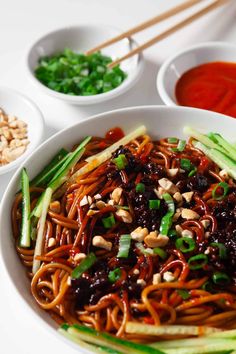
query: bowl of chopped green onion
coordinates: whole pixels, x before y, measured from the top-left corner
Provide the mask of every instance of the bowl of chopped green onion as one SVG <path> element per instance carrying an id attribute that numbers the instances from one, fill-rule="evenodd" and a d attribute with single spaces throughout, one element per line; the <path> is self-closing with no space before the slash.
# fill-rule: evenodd
<path id="1" fill-rule="evenodd" d="M 133 87 L 140 77 L 142 73 L 144 61 L 142 54 L 138 54 L 116 66 L 112 68 L 107 67 L 109 63 L 137 47 L 137 43 L 133 40 L 128 38 L 111 45 L 100 52 L 96 52 L 86 56 L 86 51 L 122 32 L 109 26 L 97 25 L 78 25 L 59 29 L 51 32 L 38 39 L 31 47 L 27 56 L 27 66 L 31 78 L 36 85 L 47 94 L 72 104 L 85 105 L 96 104 L 117 97 Z"/>

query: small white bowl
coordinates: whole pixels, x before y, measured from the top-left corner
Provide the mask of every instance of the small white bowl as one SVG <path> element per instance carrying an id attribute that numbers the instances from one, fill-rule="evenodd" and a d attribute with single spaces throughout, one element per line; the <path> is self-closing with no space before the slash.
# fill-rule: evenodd
<path id="1" fill-rule="evenodd" d="M 181 75 L 190 69 L 199 65 L 210 62 L 222 61 L 229 62 L 236 62 L 236 45 L 228 43 L 222 42 L 207 42 L 192 46 L 186 49 L 180 51 L 176 54 L 167 59 L 163 64 L 160 69 L 157 76 L 157 89 L 162 100 L 166 105 L 174 106 L 178 104 L 176 100 L 175 91 L 176 84 Z"/>
<path id="2" fill-rule="evenodd" d="M 44 129 L 44 120 L 42 114 L 34 102 L 24 95 L 12 89 L 4 87 L 0 87 L 0 107 L 4 110 L 6 114 L 15 116 L 26 123 L 28 128 L 28 138 L 30 142 L 25 151 L 21 156 L 12 162 L 6 165 L 0 167 L 0 175 L 8 172 L 14 169 L 26 159 L 41 142 L 43 137 Z"/>
<path id="3" fill-rule="evenodd" d="M 70 148 L 84 137 L 88 135 L 100 136 L 104 136 L 105 132 L 118 124 L 127 133 L 138 127 L 141 124 L 145 124 L 149 133 L 155 139 L 168 136 L 172 136 L 183 137 L 183 127 L 188 124 L 194 128 L 206 131 L 211 131 L 213 125 L 215 131 L 219 132 L 232 142 L 235 138 L 236 120 L 218 113 L 191 108 L 181 107 L 153 106 L 140 106 L 121 109 L 100 114 L 76 124 L 59 132 L 42 144 L 25 162 L 25 166 L 31 179 L 47 164 L 60 148 Z M 0 270 L 7 273 L 12 286 L 7 289 L 14 290 L 18 298 L 21 299 L 26 311 L 30 311 L 34 316 L 30 322 L 25 324 L 29 330 L 34 327 L 36 332 L 38 324 L 42 325 L 45 331 L 38 340 L 43 341 L 48 331 L 58 337 L 58 347 L 63 339 L 80 353 L 90 354 L 87 350 L 71 342 L 60 335 L 57 331 L 53 330 L 58 327 L 46 311 L 42 310 L 36 303 L 30 291 L 30 281 L 16 251 L 12 234 L 11 219 L 11 209 L 15 194 L 19 188 L 19 184 L 21 168 L 19 168 L 10 182 L 2 199 L 0 210 L 0 264 L 2 259 L 4 265 Z M 25 336 L 21 336 L 22 344 L 25 340 Z M 3 284 L 8 287 L 10 284 Z"/>
<path id="4" fill-rule="evenodd" d="M 53 90 L 42 84 L 35 76 L 34 71 L 38 64 L 39 59 L 45 56 L 49 56 L 62 51 L 66 48 L 69 48 L 77 52 L 83 52 L 96 46 L 104 41 L 121 33 L 121 31 L 109 26 L 97 25 L 81 25 L 57 29 L 45 35 L 36 41 L 30 49 L 27 56 L 27 67 L 31 78 L 36 85 L 45 93 L 72 104 L 85 105 L 95 104 L 109 100 L 122 94 L 128 90 L 137 82 L 141 75 L 143 70 L 144 60 L 142 54 L 136 55 L 122 62 L 120 68 L 127 73 L 127 77 L 120 86 L 108 92 L 100 94 L 88 96 L 76 96 L 60 93 Z M 131 50 L 137 47 L 137 43 L 133 40 L 127 38 L 103 49 L 102 53 L 111 57 L 113 60 L 126 54 Z"/>

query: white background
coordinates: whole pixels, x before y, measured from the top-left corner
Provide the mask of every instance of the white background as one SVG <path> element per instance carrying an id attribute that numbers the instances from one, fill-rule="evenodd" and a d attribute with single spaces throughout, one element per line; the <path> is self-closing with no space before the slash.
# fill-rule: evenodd
<path id="1" fill-rule="evenodd" d="M 145 69 L 140 81 L 131 91 L 109 103 L 83 108 L 71 106 L 44 95 L 35 88 L 28 79 L 25 67 L 25 56 L 28 48 L 38 37 L 55 28 L 73 24 L 84 24 L 91 23 L 112 25 L 125 30 L 169 8 L 182 2 L 184 0 L 0 0 L 0 84 L 17 89 L 31 97 L 39 106 L 45 118 L 47 127 L 45 137 L 46 139 L 57 131 L 89 116 L 101 112 L 127 106 L 154 104 L 162 104 L 156 90 L 155 82 L 157 70 L 167 57 L 180 49 L 196 43 L 212 40 L 232 42 L 236 44 L 236 0 L 231 0 L 232 5 L 226 7 L 208 15 L 149 49 L 145 51 Z M 0 262 L 0 352 L 6 354 L 37 354 L 41 353 L 72 354 L 78 352 L 46 331 L 23 305 L 15 293 L 3 271 Z M 183 16 L 181 15 L 134 37 L 141 43 L 150 38 Z M 12 174 L 0 176 L 0 199 Z M 0 235 L 0 237 L 10 237 L 10 235 Z"/>

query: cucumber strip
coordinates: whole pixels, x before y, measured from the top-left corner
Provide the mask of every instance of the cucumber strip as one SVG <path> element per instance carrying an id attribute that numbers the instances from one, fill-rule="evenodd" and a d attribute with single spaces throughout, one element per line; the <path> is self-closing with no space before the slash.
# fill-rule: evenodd
<path id="1" fill-rule="evenodd" d="M 64 183 L 67 178 L 67 175 L 70 169 L 73 168 L 82 156 L 85 150 L 84 146 L 90 141 L 91 137 L 92 136 L 87 136 L 82 142 L 72 153 L 68 154 L 66 159 L 63 164 L 57 171 L 55 175 L 49 183 L 47 187 L 51 188 L 53 191 L 53 193 Z M 42 212 L 42 204 L 44 197 L 44 191 L 38 200 L 38 201 L 34 209 L 31 214 L 31 218 L 33 216 L 39 218 Z"/>
<path id="2" fill-rule="evenodd" d="M 236 163 L 232 160 L 226 156 L 226 155 L 215 149 L 210 149 L 203 144 L 199 142 L 194 142 L 193 145 L 200 150 L 208 157 L 213 161 L 221 168 L 226 170 L 229 175 L 235 179 L 236 179 Z"/>
<path id="3" fill-rule="evenodd" d="M 30 182 L 30 185 L 35 186 L 40 186 L 44 187 L 47 184 L 58 169 L 63 163 L 63 162 L 68 154 L 68 151 L 63 148 L 53 157 L 53 158 L 45 168 Z"/>
<path id="4" fill-rule="evenodd" d="M 116 151 L 120 145 L 126 145 L 131 141 L 146 133 L 146 127 L 142 125 L 132 132 L 128 134 L 124 137 L 103 151 L 102 152 L 92 156 L 85 160 L 88 162 L 88 163 L 80 169 L 73 174 L 61 189 L 61 190 L 56 193 L 55 196 L 56 198 L 59 197 L 64 194 L 68 186 L 76 182 L 77 178 L 82 175 L 86 173 L 90 172 L 99 166 L 110 158 L 111 158 L 112 154 L 112 153 Z"/>
<path id="5" fill-rule="evenodd" d="M 78 335 L 76 333 L 76 336 L 61 328 L 59 328 L 58 331 L 60 333 L 64 336 L 77 344 L 78 344 L 83 348 L 84 348 L 88 350 L 92 353 L 106 354 L 108 353 L 113 354 L 122 354 L 122 353 L 112 349 L 104 347 L 98 347 L 87 343 L 79 339 Z"/>
<path id="6" fill-rule="evenodd" d="M 107 333 L 103 332 L 99 332 L 91 328 L 75 324 L 75 325 L 69 327 L 67 331 L 71 334 L 77 336 L 84 341 L 95 344 L 101 346 L 108 346 L 112 349 L 120 351 L 125 354 L 164 354 L 163 352 L 155 348 L 155 349 L 143 344 L 136 343 L 115 337 Z"/>
<path id="7" fill-rule="evenodd" d="M 217 144 L 216 144 L 209 138 L 205 135 L 204 135 L 192 128 L 188 126 L 185 126 L 183 130 L 184 134 L 189 135 L 189 136 L 194 138 L 200 142 L 205 145 L 209 148 L 212 148 L 217 149 L 222 152 L 225 153 L 227 153 L 227 151 L 223 148 Z"/>
<path id="8" fill-rule="evenodd" d="M 21 178 L 22 198 L 22 220 L 21 233 L 19 243 L 20 246 L 25 248 L 30 247 L 30 199 L 29 182 L 29 178 L 27 172 L 25 168 L 24 167 L 21 174 Z"/>
<path id="9" fill-rule="evenodd" d="M 205 326 L 195 326 L 173 325 L 166 325 L 158 326 L 133 322 L 127 322 L 126 325 L 126 333 L 135 334 L 144 334 L 156 336 L 169 335 L 187 335 L 198 336 L 199 334 L 204 335 L 219 331 L 218 329 Z"/>
<path id="10" fill-rule="evenodd" d="M 34 182 L 34 180 L 32 180 L 31 185 L 43 187 L 47 186 L 47 185 L 54 176 L 64 163 L 66 160 L 71 154 L 72 153 L 69 153 L 65 156 L 55 165 L 47 172 L 44 174 Z"/>
<path id="11" fill-rule="evenodd" d="M 229 157 L 236 161 L 236 148 L 222 137 L 220 134 L 216 133 L 211 133 L 213 137 L 214 140 L 228 152 Z"/>
<path id="12" fill-rule="evenodd" d="M 42 246 L 44 234 L 44 230 L 45 226 L 47 213 L 49 205 L 51 201 L 52 194 L 53 192 L 51 188 L 47 188 L 42 202 L 42 212 L 39 221 L 39 227 L 36 242 L 34 254 L 32 270 L 33 274 L 35 274 L 39 268 L 41 263 L 40 261 L 35 259 L 35 257 L 41 255 L 42 253 Z"/>
<path id="13" fill-rule="evenodd" d="M 217 333 L 215 337 L 210 336 L 204 336 L 196 338 L 179 339 L 175 340 L 161 341 L 155 343 L 151 343 L 150 346 L 155 348 L 156 347 L 163 349 L 161 350 L 173 349 L 199 347 L 205 346 L 218 343 L 219 341 L 219 344 L 226 343 L 224 342 L 228 339 L 226 338 L 220 338 L 216 337 L 219 334 Z"/>
<path id="14" fill-rule="evenodd" d="M 184 348 L 180 348 L 176 349 L 176 348 L 169 349 L 165 349 L 165 353 L 168 354 L 219 354 L 223 352 L 224 353 L 229 353 L 234 350 L 236 345 L 236 341 L 232 340 L 225 340 L 221 342 L 221 343 L 217 341 L 214 343 L 208 344 L 205 346 L 199 346 Z"/>
<path id="15" fill-rule="evenodd" d="M 236 339 L 236 329 L 232 329 L 234 330 L 228 330 L 217 333 L 214 333 L 209 335 L 210 337 L 223 338 L 227 338 Z"/>

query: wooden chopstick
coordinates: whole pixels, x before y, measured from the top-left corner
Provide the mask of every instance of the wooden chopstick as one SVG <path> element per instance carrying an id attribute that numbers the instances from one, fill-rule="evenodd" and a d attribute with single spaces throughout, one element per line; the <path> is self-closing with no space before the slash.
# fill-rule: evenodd
<path id="1" fill-rule="evenodd" d="M 99 45 L 85 52 L 86 55 L 89 55 L 102 49 L 110 45 L 139 32 L 158 23 L 167 19 L 195 5 L 200 2 L 204 1 L 206 0 L 189 0 L 173 8 L 142 23 L 112 38 L 107 40 Z"/>
<path id="2" fill-rule="evenodd" d="M 228 2 L 230 0 L 216 0 L 215 2 L 200 10 L 167 30 L 156 36 L 142 45 L 132 50 L 128 53 L 120 58 L 107 65 L 110 69 L 111 68 L 134 55 L 139 53 L 145 49 L 151 46 L 165 38 L 169 36 L 180 29 L 196 20 L 202 16 L 222 5 Z"/>

